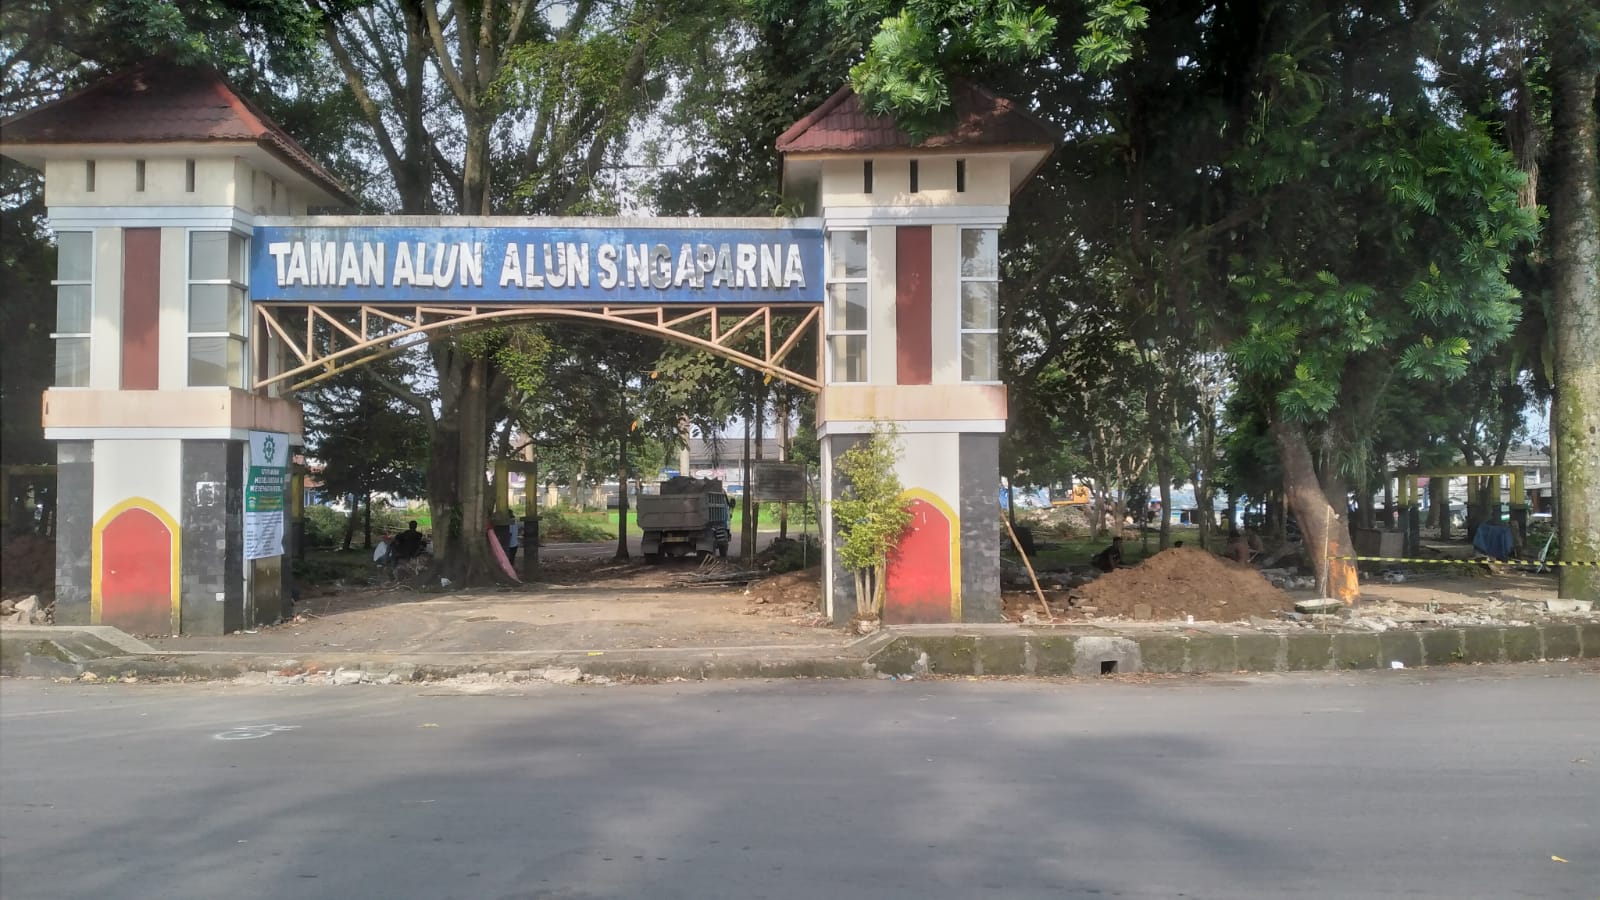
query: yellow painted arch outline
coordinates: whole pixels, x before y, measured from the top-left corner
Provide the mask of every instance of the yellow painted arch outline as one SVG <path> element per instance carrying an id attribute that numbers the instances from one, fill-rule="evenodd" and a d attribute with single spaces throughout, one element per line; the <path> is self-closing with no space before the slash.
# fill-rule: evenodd
<path id="1" fill-rule="evenodd" d="M 912 500 L 923 500 L 945 515 L 949 524 L 951 596 L 951 608 L 952 622 L 962 622 L 960 539 L 960 519 L 953 509 L 944 499 L 924 488 L 913 488 L 902 491 L 900 497 L 909 503 Z"/>
<path id="2" fill-rule="evenodd" d="M 153 515 L 168 529 L 170 537 L 169 581 L 171 590 L 170 613 L 172 633 L 179 634 L 181 621 L 181 547 L 181 534 L 177 521 L 159 505 L 144 497 L 133 497 L 122 501 L 105 512 L 93 526 L 91 561 L 91 624 L 102 624 L 103 585 L 102 580 L 103 538 L 106 527 L 122 513 L 134 509 L 140 509 Z"/>

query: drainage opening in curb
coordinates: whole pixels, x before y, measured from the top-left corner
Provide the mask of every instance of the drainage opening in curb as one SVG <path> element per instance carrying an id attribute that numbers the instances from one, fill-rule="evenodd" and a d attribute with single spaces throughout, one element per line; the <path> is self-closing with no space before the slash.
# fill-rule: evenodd
<path id="1" fill-rule="evenodd" d="M 1114 660 L 1102 660 L 1100 664 L 1100 674 L 1103 676 L 1115 675 L 1117 672 L 1118 661 Z"/>

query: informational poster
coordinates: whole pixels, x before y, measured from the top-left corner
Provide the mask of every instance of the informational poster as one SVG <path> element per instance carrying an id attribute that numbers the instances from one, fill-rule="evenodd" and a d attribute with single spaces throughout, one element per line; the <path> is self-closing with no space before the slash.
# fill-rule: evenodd
<path id="1" fill-rule="evenodd" d="M 281 556 L 283 552 L 283 538 L 285 527 L 285 499 L 288 482 L 290 450 L 287 434 L 250 431 L 245 492 L 244 553 L 246 560 Z"/>
<path id="2" fill-rule="evenodd" d="M 753 463 L 753 499 L 762 502 L 803 502 L 806 498 L 806 479 L 803 465 L 798 463 L 760 461 Z"/>

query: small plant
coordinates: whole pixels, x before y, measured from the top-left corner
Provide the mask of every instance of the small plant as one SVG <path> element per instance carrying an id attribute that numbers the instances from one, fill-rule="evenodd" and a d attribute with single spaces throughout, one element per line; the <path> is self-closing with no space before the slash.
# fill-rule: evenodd
<path id="1" fill-rule="evenodd" d="M 912 518 L 895 467 L 898 454 L 895 427 L 876 422 L 870 437 L 847 451 L 838 458 L 835 466 L 846 484 L 840 496 L 832 501 L 833 522 L 839 536 L 837 547 L 841 563 L 854 573 L 858 613 L 862 618 L 878 616 L 882 610 L 887 559 L 909 526 Z"/>

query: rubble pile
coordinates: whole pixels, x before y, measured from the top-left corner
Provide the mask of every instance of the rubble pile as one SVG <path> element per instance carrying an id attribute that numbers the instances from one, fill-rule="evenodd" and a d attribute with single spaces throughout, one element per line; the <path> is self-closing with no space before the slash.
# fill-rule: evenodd
<path id="1" fill-rule="evenodd" d="M 1307 590 L 1316 588 L 1316 577 L 1308 575 L 1302 575 L 1292 568 L 1265 568 L 1259 570 L 1260 575 L 1275 587 L 1281 590 Z"/>
<path id="2" fill-rule="evenodd" d="M 1079 534 L 1088 532 L 1092 524 L 1088 505 L 1058 506 L 1047 509 L 1029 510 L 1018 509 L 1018 524 L 1033 528 L 1037 530 L 1065 535 Z"/>
<path id="3" fill-rule="evenodd" d="M 42 625 L 53 623 L 54 604 L 44 605 L 36 594 L 22 598 L 6 598 L 0 601 L 0 623 L 16 625 Z"/>

